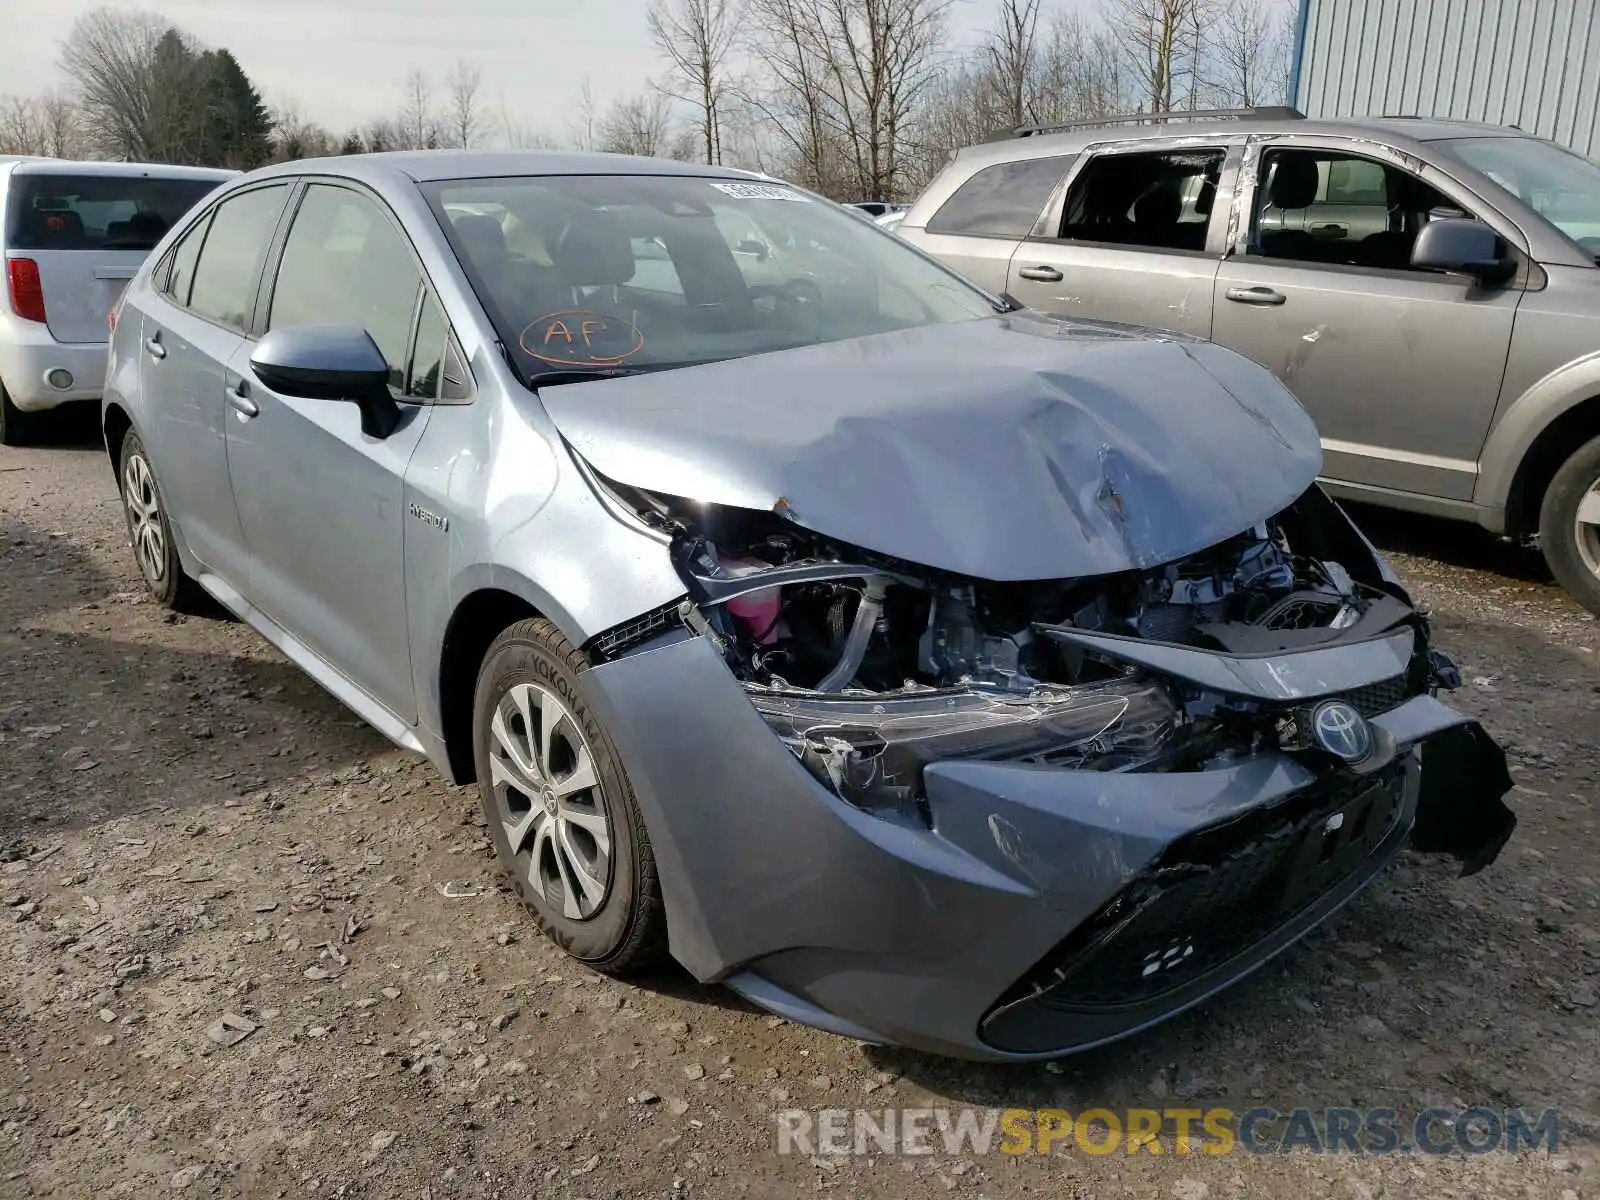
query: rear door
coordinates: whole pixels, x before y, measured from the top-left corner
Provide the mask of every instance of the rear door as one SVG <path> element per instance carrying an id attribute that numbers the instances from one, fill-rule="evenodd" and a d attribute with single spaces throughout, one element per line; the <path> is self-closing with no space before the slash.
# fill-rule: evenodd
<path id="1" fill-rule="evenodd" d="M 152 173 L 74 174 L 53 166 L 27 165 L 14 171 L 7 214 L 7 245 L 14 257 L 30 257 L 38 266 L 44 296 L 48 328 L 58 343 L 103 343 L 108 337 L 107 316 L 149 251 L 181 217 L 218 185 L 217 181 L 171 178 Z"/>
<path id="2" fill-rule="evenodd" d="M 156 271 L 142 324 L 143 358 L 140 375 L 145 401 L 139 432 L 149 448 L 172 514 L 188 547 L 206 568 L 242 591 L 247 569 L 242 530 L 229 483 L 226 440 L 228 364 L 243 341 L 252 316 L 261 270 L 290 192 L 290 184 L 279 182 L 230 194 L 186 234 Z"/>
<path id="3" fill-rule="evenodd" d="M 901 235 L 995 295 L 1007 288 L 1007 269 L 1018 243 L 1034 229 L 1055 190 L 1075 160 L 1072 154 L 1012 160 L 983 167 L 966 179 L 928 218 L 923 229 L 901 224 Z"/>
<path id="4" fill-rule="evenodd" d="M 1054 315 L 1112 321 L 1210 337 L 1213 283 L 1226 242 L 1226 211 L 1240 151 L 1236 139 L 1218 138 L 1210 144 L 1137 143 L 1093 151 L 1077 170 L 1040 228 L 1017 248 L 1009 266 L 1007 289 L 1025 305 Z"/>

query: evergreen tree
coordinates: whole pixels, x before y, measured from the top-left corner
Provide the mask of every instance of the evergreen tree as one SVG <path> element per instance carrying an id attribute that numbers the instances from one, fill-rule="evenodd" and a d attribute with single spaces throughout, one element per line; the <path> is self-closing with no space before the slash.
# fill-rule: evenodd
<path id="1" fill-rule="evenodd" d="M 365 152 L 365 148 L 359 134 L 353 131 L 346 134 L 338 153 L 344 155 L 358 155 Z"/>
<path id="2" fill-rule="evenodd" d="M 244 171 L 266 163 L 272 154 L 271 137 L 273 122 L 261 95 L 229 50 L 224 48 L 204 54 L 206 69 L 206 119 L 205 162 Z"/>

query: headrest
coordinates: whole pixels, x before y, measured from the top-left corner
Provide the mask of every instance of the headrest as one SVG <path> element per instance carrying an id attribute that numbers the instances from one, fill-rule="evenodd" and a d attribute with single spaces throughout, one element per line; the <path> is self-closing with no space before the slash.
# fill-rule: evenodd
<path id="1" fill-rule="evenodd" d="M 1300 154 L 1284 154 L 1276 158 L 1269 195 L 1273 207 L 1290 210 L 1306 208 L 1315 203 L 1320 181 L 1316 159 Z"/>
<path id="2" fill-rule="evenodd" d="M 552 249 L 554 263 L 574 286 L 611 286 L 627 283 L 635 275 L 636 263 L 628 234 L 612 214 L 596 210 L 584 210 L 574 215 L 567 227 Z"/>
<path id="3" fill-rule="evenodd" d="M 132 215 L 126 223 L 129 234 L 158 241 L 170 228 L 169 222 L 158 213 L 141 211 Z"/>
<path id="4" fill-rule="evenodd" d="M 1134 208 L 1135 224 L 1163 226 L 1177 224 L 1182 214 L 1182 195 L 1172 181 L 1164 181 L 1138 200 Z"/>
<path id="5" fill-rule="evenodd" d="M 84 228 L 81 217 L 74 211 L 64 209 L 34 210 L 31 225 L 35 239 L 41 247 L 78 244 L 83 240 Z"/>
<path id="6" fill-rule="evenodd" d="M 488 214 L 462 213 L 452 217 L 452 225 L 458 233 L 469 256 L 475 264 L 481 267 L 505 261 L 508 252 L 503 228 L 500 222 Z"/>

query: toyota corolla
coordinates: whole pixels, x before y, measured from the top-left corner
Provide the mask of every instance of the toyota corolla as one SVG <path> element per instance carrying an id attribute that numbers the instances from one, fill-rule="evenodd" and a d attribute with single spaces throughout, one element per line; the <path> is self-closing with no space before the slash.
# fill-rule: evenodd
<path id="1" fill-rule="evenodd" d="M 137 563 L 157 600 L 180 607 L 209 592 L 384 734 L 478 791 L 503 867 L 536 923 L 569 954 L 598 970 L 630 976 L 670 957 L 787 1018 L 859 1039 L 988 1060 L 1057 1056 L 1136 1032 L 1234 983 L 1351 899 L 1408 845 L 1478 870 L 1495 859 L 1513 829 L 1504 756 L 1482 729 L 1437 698 L 1459 681 L 1399 578 L 1316 482 L 1321 454 L 1313 423 L 1270 373 L 1215 345 L 1127 328 L 1050 320 L 978 289 L 888 233 L 801 189 L 734 170 L 601 156 L 438 153 L 290 162 L 238 178 L 177 225 L 138 272 L 117 312 L 102 416 Z"/>

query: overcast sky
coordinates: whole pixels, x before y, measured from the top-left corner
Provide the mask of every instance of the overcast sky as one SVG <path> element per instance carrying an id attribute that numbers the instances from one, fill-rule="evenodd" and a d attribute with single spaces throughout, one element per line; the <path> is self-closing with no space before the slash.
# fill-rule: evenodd
<path id="1" fill-rule="evenodd" d="M 459 57 L 474 60 L 483 67 L 485 104 L 497 110 L 502 97 L 519 123 L 561 136 L 586 76 L 600 105 L 640 89 L 663 65 L 650 42 L 644 17 L 646 0 L 292 0 L 109 0 L 113 7 L 156 11 L 209 45 L 229 47 L 272 105 L 293 99 L 304 117 L 340 131 L 399 109 L 404 75 L 415 66 L 428 71 L 440 92 L 444 73 Z M 29 94 L 62 82 L 58 69 L 59 46 L 77 17 L 107 0 L 3 0 L 7 63 L 0 92 Z M 995 0 L 955 0 L 952 9 L 952 41 L 968 41 L 991 22 Z M 1095 0 L 1045 0 L 1045 8 L 1093 9 Z"/>

